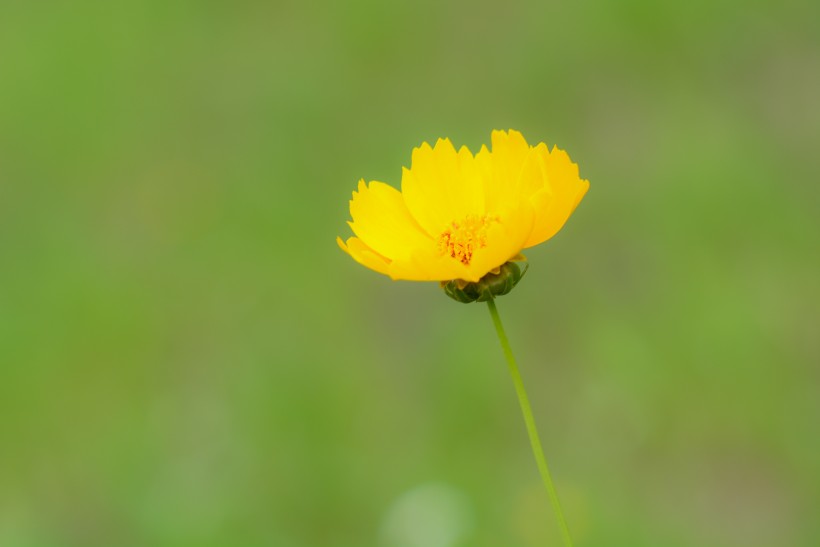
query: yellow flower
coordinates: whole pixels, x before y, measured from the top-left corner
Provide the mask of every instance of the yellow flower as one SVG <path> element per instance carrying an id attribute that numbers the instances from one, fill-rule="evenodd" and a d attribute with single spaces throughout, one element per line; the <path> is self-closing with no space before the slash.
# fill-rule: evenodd
<path id="1" fill-rule="evenodd" d="M 368 186 L 362 179 L 350 202 L 350 211 L 353 221 L 348 223 L 356 236 L 344 241 L 337 237 L 338 245 L 362 265 L 397 280 L 440 281 L 459 280 L 476 282 L 518 255 L 522 250 L 546 241 L 558 232 L 586 193 L 589 183 L 579 177 L 578 168 L 564 151 L 554 147 L 551 152 L 543 142 L 530 147 L 520 132 L 492 131 L 492 151 L 483 146 L 475 156 L 464 145 L 457 151 L 448 139 L 439 139 L 434 148 L 425 143 L 413 150 L 410 169 L 402 168 L 401 192 L 386 184 L 373 180 Z"/>

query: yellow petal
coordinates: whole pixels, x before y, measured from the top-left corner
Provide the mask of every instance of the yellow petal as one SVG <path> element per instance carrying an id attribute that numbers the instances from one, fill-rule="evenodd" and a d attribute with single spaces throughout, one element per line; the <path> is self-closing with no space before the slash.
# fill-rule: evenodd
<path id="1" fill-rule="evenodd" d="M 480 249 L 475 252 L 470 263 L 466 268 L 468 273 L 461 278 L 470 281 L 477 281 L 487 273 L 519 255 L 530 235 L 534 225 L 534 210 L 529 203 L 525 202 L 515 209 L 502 212 L 499 216 L 499 222 L 494 224 L 488 229 L 486 247 Z"/>
<path id="2" fill-rule="evenodd" d="M 408 257 L 413 249 L 431 244 L 431 239 L 418 225 L 408 211 L 400 192 L 385 183 L 372 181 L 368 187 L 362 180 L 350 203 L 350 210 L 353 222 L 349 223 L 356 236 L 368 247 L 377 253 L 391 260 Z"/>
<path id="3" fill-rule="evenodd" d="M 536 147 L 531 147 L 521 167 L 521 170 L 516 188 L 516 192 L 520 201 L 529 200 L 537 193 L 545 189 L 550 195 L 552 191 L 548 183 L 547 171 L 545 158 L 549 155 L 547 145 L 543 143 L 539 143 Z"/>
<path id="4" fill-rule="evenodd" d="M 452 280 L 462 273 L 449 257 L 443 257 L 433 246 L 415 249 L 406 258 L 392 261 L 372 250 L 359 239 L 355 237 L 349 238 L 346 243 L 338 236 L 337 241 L 339 246 L 359 263 L 379 273 L 390 276 L 394 280 L 430 281 Z"/>
<path id="5" fill-rule="evenodd" d="M 531 149 L 520 132 L 513 130 L 508 132 L 495 130 L 491 134 L 492 151 L 488 153 L 484 147 L 477 156 L 481 156 L 478 160 L 481 167 L 487 174 L 484 180 L 485 204 L 488 212 L 513 207 L 520 201 L 518 185 L 524 163 Z"/>
<path id="6" fill-rule="evenodd" d="M 464 217 L 469 214 L 479 214 L 484 212 L 483 180 L 475 164 L 475 159 L 467 148 L 463 147 L 457 153 L 449 139 L 439 139 L 434 148 L 425 143 L 413 151 L 410 169 L 403 169 L 401 186 L 403 195 L 408 208 L 412 215 L 431 237 L 436 238 L 453 220 Z"/>
<path id="7" fill-rule="evenodd" d="M 388 274 L 388 269 L 391 262 L 365 245 L 362 241 L 355 237 L 349 238 L 346 243 L 339 237 L 337 237 L 337 242 L 341 249 L 345 251 L 359 263 L 381 274 Z"/>
<path id="8" fill-rule="evenodd" d="M 435 246 L 422 249 L 416 249 L 408 259 L 398 260 L 391 263 L 388 273 L 394 280 L 433 281 L 447 281 L 458 278 L 463 274 L 465 270 L 463 265 L 446 255 L 442 255 Z"/>
<path id="9" fill-rule="evenodd" d="M 458 150 L 458 165 L 457 176 L 451 182 L 449 186 L 451 201 L 458 204 L 454 212 L 461 215 L 484 213 L 485 209 L 484 186 L 483 174 L 477 164 L 473 155 L 465 145 Z"/>
<path id="10" fill-rule="evenodd" d="M 545 186 L 529 198 L 536 212 L 534 228 L 524 248 L 528 248 L 543 242 L 555 235 L 561 228 L 575 209 L 589 188 L 589 181 L 580 178 L 577 164 L 573 163 L 566 152 L 555 147 L 549 152 L 538 148 L 537 158 L 544 172 Z"/>

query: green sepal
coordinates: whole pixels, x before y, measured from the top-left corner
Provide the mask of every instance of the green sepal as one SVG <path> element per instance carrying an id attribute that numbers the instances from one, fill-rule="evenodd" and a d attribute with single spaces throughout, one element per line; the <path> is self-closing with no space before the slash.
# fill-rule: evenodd
<path id="1" fill-rule="evenodd" d="M 440 283 L 445 293 L 451 298 L 461 303 L 484 302 L 509 293 L 523 277 L 529 267 L 526 263 L 523 270 L 514 262 L 507 262 L 499 267 L 499 273 L 488 273 L 477 282 L 465 282 L 461 280 L 453 280 Z"/>

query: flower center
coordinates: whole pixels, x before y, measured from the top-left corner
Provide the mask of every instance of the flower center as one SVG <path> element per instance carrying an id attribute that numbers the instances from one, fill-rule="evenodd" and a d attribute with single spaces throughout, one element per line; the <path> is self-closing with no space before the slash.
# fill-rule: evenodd
<path id="1" fill-rule="evenodd" d="M 469 265 L 476 250 L 486 247 L 487 231 L 491 224 L 500 220 L 497 216 L 485 215 L 475 215 L 471 214 L 459 221 L 453 221 L 450 225 L 438 238 L 438 250 L 443 255 L 448 255 L 464 264 Z"/>

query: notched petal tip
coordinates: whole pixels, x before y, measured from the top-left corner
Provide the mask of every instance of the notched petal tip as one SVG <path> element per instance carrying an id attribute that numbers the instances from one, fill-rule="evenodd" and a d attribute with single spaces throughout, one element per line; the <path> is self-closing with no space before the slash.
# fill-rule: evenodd
<path id="1" fill-rule="evenodd" d="M 549 158 L 554 165 L 561 165 L 565 173 L 580 179 L 579 165 L 572 160 L 566 151 L 554 145 L 549 153 Z"/>
<path id="2" fill-rule="evenodd" d="M 506 130 L 493 130 L 491 134 L 491 142 L 493 146 L 502 145 L 507 144 L 511 146 L 523 147 L 528 148 L 529 146 L 526 140 L 521 132 L 513 129 Z"/>
<path id="3" fill-rule="evenodd" d="M 496 130 L 500 133 L 504 134 L 505 136 L 518 138 L 519 137 L 523 139 L 523 134 L 519 131 L 512 128 L 509 128 L 505 130 Z"/>
<path id="4" fill-rule="evenodd" d="M 413 148 L 411 155 L 411 160 L 420 154 L 424 154 L 432 152 L 433 148 L 431 146 L 427 141 L 423 141 L 419 146 Z"/>
<path id="5" fill-rule="evenodd" d="M 474 156 L 470 149 L 465 145 L 463 145 L 459 148 L 457 153 L 460 161 L 465 162 L 472 160 Z"/>

